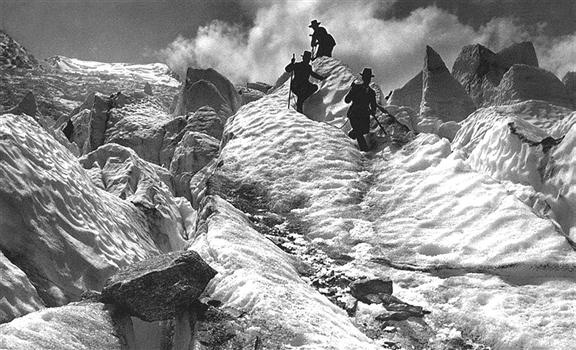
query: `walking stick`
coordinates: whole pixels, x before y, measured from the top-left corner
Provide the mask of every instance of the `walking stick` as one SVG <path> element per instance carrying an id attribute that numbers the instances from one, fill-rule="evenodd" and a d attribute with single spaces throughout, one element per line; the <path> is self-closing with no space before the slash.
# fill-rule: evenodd
<path id="1" fill-rule="evenodd" d="M 292 72 L 290 72 L 290 79 L 289 92 L 288 105 L 288 109 L 290 109 L 291 91 L 292 82 L 292 78 L 295 68 L 294 66 L 295 62 L 295 55 L 293 52 L 293 56 L 291 60 L 292 68 Z"/>
<path id="2" fill-rule="evenodd" d="M 372 115 L 377 124 L 382 130 L 384 132 L 385 136 L 388 136 L 388 134 L 377 118 L 375 115 Z"/>

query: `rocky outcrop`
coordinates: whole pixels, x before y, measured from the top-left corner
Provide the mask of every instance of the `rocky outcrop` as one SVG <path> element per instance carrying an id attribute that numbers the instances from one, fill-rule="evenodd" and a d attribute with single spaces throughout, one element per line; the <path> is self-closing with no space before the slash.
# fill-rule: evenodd
<path id="1" fill-rule="evenodd" d="M 28 116 L 7 114 L 0 118 L 0 156 L 3 160 L 0 165 L 0 250 L 11 262 L 25 273 L 45 305 L 52 306 L 61 305 L 77 299 L 84 289 L 99 290 L 107 279 L 117 268 L 159 253 L 159 247 L 155 242 L 148 223 L 143 213 L 131 203 L 114 196 L 95 186 L 87 173 L 78 163 L 77 158 Z"/>
<path id="2" fill-rule="evenodd" d="M 11 109 L 5 112 L 0 113 L 5 114 L 9 113 L 12 114 L 26 114 L 30 116 L 35 118 L 38 109 L 35 97 L 31 90 L 24 96 L 24 97 L 18 104 L 18 105 Z"/>
<path id="3" fill-rule="evenodd" d="M 475 108 L 473 103 L 458 81 L 452 77 L 441 58 L 431 47 L 427 46 L 424 67 L 422 73 L 422 97 L 420 105 L 420 114 L 422 118 L 435 117 L 445 122 L 452 121 L 458 122 L 465 119 Z"/>
<path id="4" fill-rule="evenodd" d="M 572 102 L 566 97 L 568 94 L 565 88 L 553 74 L 538 68 L 538 62 L 533 45 L 529 42 L 523 42 L 504 49 L 496 53 L 479 44 L 464 47 L 455 62 L 451 74 L 460 82 L 472 99 L 477 107 L 491 106 L 514 103 L 532 99 L 539 99 L 544 101 L 558 104 L 562 106 L 572 107 Z"/>
<path id="5" fill-rule="evenodd" d="M 421 71 L 413 78 L 401 88 L 393 90 L 388 100 L 388 105 L 400 106 L 404 106 L 409 107 L 415 111 L 419 111 L 422 99 L 422 88 L 423 84 L 422 77 L 423 73 Z"/>
<path id="6" fill-rule="evenodd" d="M 189 112 L 195 112 L 199 107 L 208 106 L 213 108 L 224 115 L 232 115 L 232 110 L 229 104 L 225 99 L 216 86 L 211 81 L 200 80 L 193 83 L 185 85 L 181 94 L 174 112 L 175 115 L 183 115 Z"/>
<path id="7" fill-rule="evenodd" d="M 196 252 L 190 250 L 185 252 L 176 252 L 162 255 L 136 263 L 122 269 L 110 278 L 102 292 L 102 302 L 113 304 L 126 310 L 131 316 L 135 316 L 147 321 L 160 321 L 172 318 L 181 310 L 194 304 L 201 295 L 209 281 L 216 275 L 216 271 L 211 268 Z"/>
<path id="8" fill-rule="evenodd" d="M 182 115 L 188 112 L 194 112 L 200 107 L 205 106 L 209 106 L 226 115 L 230 115 L 235 113 L 241 105 L 241 99 L 235 88 L 229 80 L 213 69 L 202 69 L 188 68 L 185 82 L 183 86 L 174 110 L 174 115 Z"/>
<path id="9" fill-rule="evenodd" d="M 0 66 L 4 66 L 28 69 L 37 68 L 39 65 L 37 60 L 20 44 L 12 39 L 8 34 L 1 30 L 0 31 Z"/>
<path id="10" fill-rule="evenodd" d="M 126 339 L 119 335 L 117 326 L 114 322 L 110 312 L 103 303 L 95 303 L 81 302 L 60 307 L 50 308 L 27 315 L 6 324 L 0 325 L 0 343 L 3 349 L 13 350 L 30 349 L 61 350 L 120 350 L 127 349 Z"/>
<path id="11" fill-rule="evenodd" d="M 571 98 L 564 84 L 552 73 L 536 67 L 522 64 L 514 64 L 503 76 L 497 88 L 495 88 L 495 94 L 491 103 L 495 105 L 504 105 L 529 100 L 541 100 L 557 105 L 571 108 L 573 105 Z"/>

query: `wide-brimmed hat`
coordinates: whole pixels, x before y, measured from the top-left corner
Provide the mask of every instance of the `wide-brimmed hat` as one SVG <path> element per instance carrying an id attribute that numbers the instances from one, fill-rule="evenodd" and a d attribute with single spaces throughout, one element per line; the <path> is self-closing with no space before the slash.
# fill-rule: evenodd
<path id="1" fill-rule="evenodd" d="M 300 56 L 303 58 L 307 57 L 310 58 L 312 57 L 312 53 L 309 51 L 304 51 L 304 53 Z"/>
<path id="2" fill-rule="evenodd" d="M 374 77 L 374 75 L 372 73 L 372 69 L 370 68 L 364 68 L 362 72 L 359 74 L 363 77 L 367 76 Z"/>
<path id="3" fill-rule="evenodd" d="M 321 22 L 319 22 L 316 20 L 312 20 L 310 26 L 309 24 L 309 28 L 313 28 L 321 24 Z"/>

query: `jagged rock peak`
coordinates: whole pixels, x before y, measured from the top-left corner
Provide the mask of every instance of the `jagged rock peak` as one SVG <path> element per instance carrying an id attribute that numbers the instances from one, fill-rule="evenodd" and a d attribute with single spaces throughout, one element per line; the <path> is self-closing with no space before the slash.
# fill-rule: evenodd
<path id="1" fill-rule="evenodd" d="M 24 68 L 28 69 L 35 68 L 39 66 L 38 62 L 33 55 L 28 52 L 22 45 L 15 41 L 4 31 L 0 30 L 0 65 L 14 66 L 18 68 Z"/>
<path id="2" fill-rule="evenodd" d="M 521 42 L 508 47 L 503 49 L 497 53 L 497 57 L 500 65 L 510 67 L 514 64 L 523 64 L 536 67 L 540 67 L 539 66 L 537 55 L 534 47 L 532 42 Z"/>
<path id="3" fill-rule="evenodd" d="M 435 70 L 440 69 L 448 71 L 444 62 L 439 54 L 431 47 L 427 45 L 426 48 L 426 53 L 424 66 L 424 70 Z"/>
<path id="4" fill-rule="evenodd" d="M 466 118 L 474 109 L 474 104 L 458 81 L 451 75 L 439 54 L 428 45 L 426 48 L 426 54 L 422 76 L 422 96 L 420 104 L 420 114 L 424 117 L 435 117 L 445 122 L 452 121 L 458 122 Z"/>
<path id="5" fill-rule="evenodd" d="M 495 105 L 506 102 L 500 97 L 507 94 L 502 90 L 508 90 L 508 86 L 500 86 L 505 75 L 514 65 L 522 65 L 529 67 L 538 68 L 538 59 L 533 44 L 529 42 L 522 42 L 503 49 L 496 53 L 479 44 L 465 46 L 454 63 L 452 71 L 453 76 L 459 81 L 473 100 L 477 107 L 483 107 Z M 540 93 L 533 89 L 543 89 L 537 85 L 543 86 L 553 81 L 547 74 L 534 73 L 533 78 L 539 77 L 546 80 L 535 85 L 525 81 L 534 91 L 525 96 L 540 95 L 553 95 Z M 560 95 L 562 101 L 566 92 L 556 90 Z M 558 99 L 553 98 L 545 100 L 556 103 Z M 525 90 L 529 87 L 516 87 Z M 525 68 L 521 71 L 531 70 L 529 68 Z M 521 83 L 517 78 L 515 84 Z M 557 83 L 552 83 L 556 87 Z"/>

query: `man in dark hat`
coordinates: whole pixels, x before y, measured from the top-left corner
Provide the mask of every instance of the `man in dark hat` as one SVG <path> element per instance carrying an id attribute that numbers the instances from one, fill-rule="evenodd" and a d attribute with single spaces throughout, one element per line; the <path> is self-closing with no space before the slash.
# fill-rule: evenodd
<path id="1" fill-rule="evenodd" d="M 345 97 L 345 103 L 353 103 L 348 110 L 347 116 L 350 120 L 352 130 L 349 134 L 350 138 L 355 138 L 361 151 L 368 151 L 369 149 L 363 134 L 369 133 L 370 123 L 370 115 L 375 115 L 377 107 L 376 97 L 376 93 L 369 85 L 373 76 L 371 68 L 364 68 L 361 74 L 362 80 L 362 84 L 352 83 L 351 89 Z"/>
<path id="2" fill-rule="evenodd" d="M 321 22 L 316 21 L 318 20 L 313 20 L 309 26 L 311 28 L 315 31 L 312 35 L 311 44 L 312 48 L 318 46 L 316 53 L 315 58 L 324 56 L 331 57 L 333 49 L 336 43 L 332 35 L 329 34 L 325 28 L 320 26 Z"/>
<path id="3" fill-rule="evenodd" d="M 290 64 L 285 67 L 285 72 L 294 72 L 294 77 L 291 86 L 291 91 L 295 93 L 297 97 L 296 108 L 298 112 L 303 113 L 303 102 L 309 97 L 318 89 L 318 86 L 310 82 L 309 79 L 311 75 L 315 78 L 323 81 L 326 78 L 313 71 L 310 64 L 311 56 L 311 51 L 304 51 L 301 62 L 295 62 L 294 57 Z"/>

